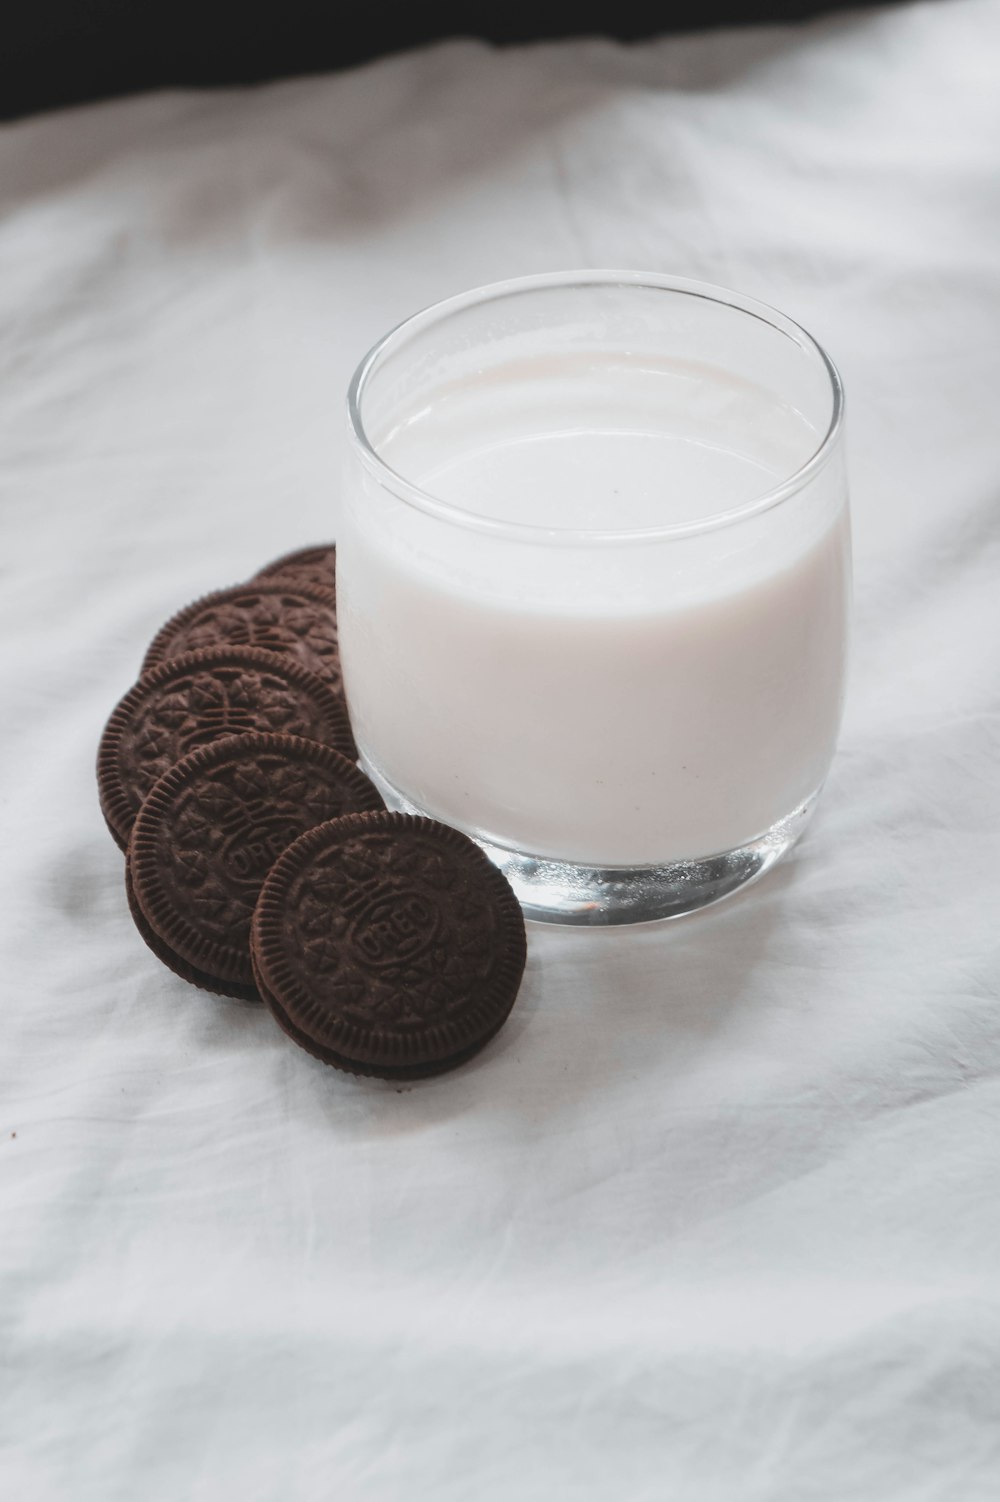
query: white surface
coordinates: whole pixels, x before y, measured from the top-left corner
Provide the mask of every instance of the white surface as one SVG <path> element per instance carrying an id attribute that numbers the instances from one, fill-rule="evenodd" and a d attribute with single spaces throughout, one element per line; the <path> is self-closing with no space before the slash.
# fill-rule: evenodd
<path id="1" fill-rule="evenodd" d="M 0 135 L 3 408 L 2 1117 L 2 1494 L 22 1502 L 603 1499 L 685 1502 L 986 1502 L 1000 1490 L 1000 1373 L 996 778 L 1000 317 L 1000 10 L 960 0 L 768 31 L 620 47 L 591 41 L 500 54 L 468 42 L 248 94 L 149 97 L 25 122 Z M 479 281 L 572 264 L 638 265 L 730 284 L 781 306 L 828 344 L 847 380 L 857 546 L 856 654 L 844 739 L 820 816 L 792 861 L 733 905 L 675 927 L 622 934 L 532 930 L 524 991 L 507 1028 L 480 1058 L 451 1077 L 402 1091 L 340 1077 L 294 1049 L 263 1013 L 190 990 L 159 967 L 129 925 L 118 855 L 98 817 L 91 762 L 100 729 L 158 623 L 184 600 L 333 529 L 340 391 L 367 343 L 415 306 Z"/>

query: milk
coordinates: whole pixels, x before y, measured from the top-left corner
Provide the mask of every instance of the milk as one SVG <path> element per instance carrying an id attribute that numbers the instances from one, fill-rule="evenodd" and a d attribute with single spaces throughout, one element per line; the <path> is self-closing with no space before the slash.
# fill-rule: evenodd
<path id="1" fill-rule="evenodd" d="M 841 469 L 835 464 L 797 494 L 728 525 L 700 528 L 718 513 L 752 505 L 808 460 L 823 436 L 792 404 L 711 364 L 596 350 L 510 361 L 423 392 L 411 410 L 399 402 L 374 438 L 379 456 L 400 477 L 464 516 L 426 510 L 401 482 L 398 496 L 360 464 L 350 473 L 338 546 L 338 606 L 345 681 L 358 745 L 371 768 L 411 804 L 486 841 L 536 855 L 589 865 L 637 866 L 703 858 L 749 843 L 799 807 L 822 784 L 834 749 L 843 693 L 849 548 Z"/>

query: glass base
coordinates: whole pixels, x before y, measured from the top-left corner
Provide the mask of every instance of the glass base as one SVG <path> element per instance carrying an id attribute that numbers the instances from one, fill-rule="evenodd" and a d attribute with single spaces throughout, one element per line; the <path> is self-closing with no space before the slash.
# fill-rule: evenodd
<path id="1" fill-rule="evenodd" d="M 594 867 L 540 857 L 503 847 L 470 835 L 508 879 L 527 919 L 550 923 L 599 926 L 633 924 L 681 917 L 728 897 L 761 877 L 791 849 L 804 830 L 819 798 L 819 790 L 754 841 L 732 850 L 701 859 L 657 865 Z M 410 814 L 436 818 L 407 799 L 362 757 L 361 767 L 378 788 L 389 808 Z"/>

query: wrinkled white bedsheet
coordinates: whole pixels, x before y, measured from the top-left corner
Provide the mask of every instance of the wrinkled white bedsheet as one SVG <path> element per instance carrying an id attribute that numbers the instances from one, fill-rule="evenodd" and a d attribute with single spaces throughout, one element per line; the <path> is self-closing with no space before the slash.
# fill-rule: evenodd
<path id="1" fill-rule="evenodd" d="M 819 1502 L 994 1502 L 1000 1494 L 1000 1005 L 997 994 L 1000 521 L 1000 7 L 985 0 L 941 1 L 784 27 L 621 46 L 593 39 L 505 51 L 461 40 L 352 71 L 242 92 L 166 93 L 40 117 L 0 130 L 2 817 L 0 1104 L 0 1495 L 12 1502 Z M 335 535 L 344 385 L 367 345 L 418 304 L 508 274 L 583 265 L 638 266 L 729 284 L 780 306 L 820 337 L 846 377 L 856 533 L 856 646 L 843 741 L 818 819 L 788 863 L 731 904 L 682 923 L 628 933 L 530 929 L 527 977 L 509 1026 L 477 1060 L 452 1076 L 401 1090 L 336 1074 L 292 1047 L 263 1011 L 207 996 L 169 975 L 137 938 L 125 909 L 121 858 L 101 824 L 91 767 L 99 732 L 160 621 L 195 594 L 243 577 L 281 550 Z"/>

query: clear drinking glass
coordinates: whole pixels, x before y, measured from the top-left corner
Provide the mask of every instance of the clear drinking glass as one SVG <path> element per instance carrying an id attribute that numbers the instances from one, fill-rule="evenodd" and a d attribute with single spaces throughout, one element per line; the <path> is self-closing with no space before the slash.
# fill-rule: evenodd
<path id="1" fill-rule="evenodd" d="M 472 835 L 507 875 L 528 917 L 566 923 L 612 924 L 676 916 L 713 902 L 761 875 L 796 841 L 813 809 L 834 752 L 843 698 L 850 570 L 841 383 L 832 363 L 809 334 L 780 313 L 737 293 L 676 278 L 634 272 L 588 271 L 532 276 L 472 291 L 420 312 L 389 333 L 362 361 L 349 391 L 350 444 L 337 561 L 340 642 L 346 692 L 362 763 L 392 807 L 430 815 Z"/>

